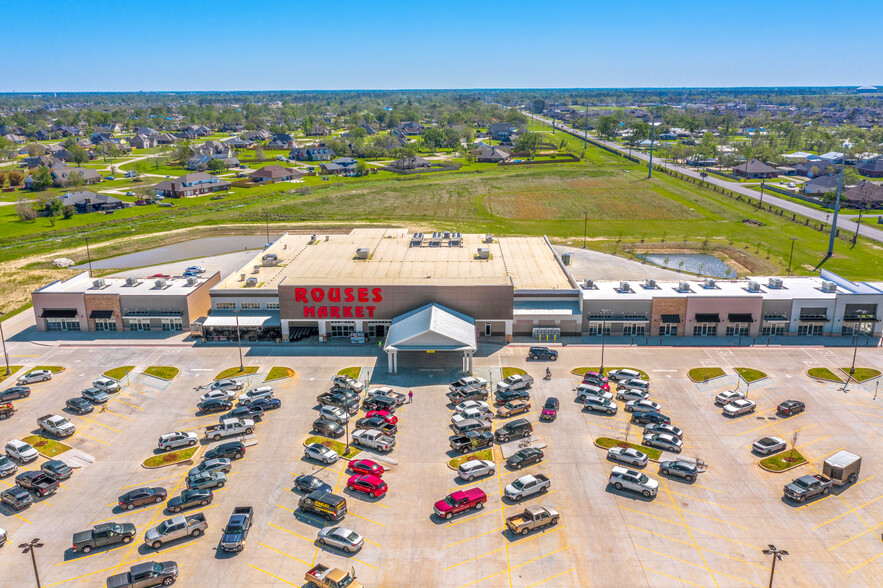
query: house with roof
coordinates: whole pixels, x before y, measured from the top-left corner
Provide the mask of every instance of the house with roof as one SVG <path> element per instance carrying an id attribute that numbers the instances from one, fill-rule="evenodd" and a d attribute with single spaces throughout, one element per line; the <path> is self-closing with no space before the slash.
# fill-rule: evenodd
<path id="1" fill-rule="evenodd" d="M 51 170 L 51 175 L 53 180 L 53 184 L 57 187 L 62 187 L 67 186 L 71 173 L 78 173 L 82 178 L 84 184 L 88 185 L 98 183 L 101 178 L 97 170 L 89 168 L 75 167 L 59 167 Z"/>
<path id="2" fill-rule="evenodd" d="M 269 149 L 276 149 L 280 150 L 287 149 L 291 149 L 297 146 L 297 141 L 289 134 L 283 133 L 279 133 L 274 135 L 268 146 Z"/>
<path id="3" fill-rule="evenodd" d="M 221 179 L 213 175 L 203 172 L 194 172 L 175 178 L 169 180 L 165 180 L 153 186 L 153 188 L 157 195 L 167 197 L 189 197 L 214 192 L 226 190 L 231 186 L 230 182 Z"/>
<path id="4" fill-rule="evenodd" d="M 269 140 L 273 135 L 266 130 L 260 129 L 262 130 L 248 131 L 240 134 L 241 139 L 250 140 L 256 142 Z"/>
<path id="5" fill-rule="evenodd" d="M 3 138 L 9 142 L 15 144 L 23 144 L 26 142 L 26 138 L 20 135 L 15 134 L 11 133 L 4 134 Z"/>
<path id="6" fill-rule="evenodd" d="M 774 178 L 779 175 L 776 169 L 756 159 L 752 159 L 733 168 L 733 174 L 749 179 L 763 179 Z"/>
<path id="7" fill-rule="evenodd" d="M 255 143 L 250 140 L 238 137 L 233 137 L 233 138 L 226 140 L 225 143 L 234 149 L 247 149 L 253 147 Z"/>
<path id="8" fill-rule="evenodd" d="M 122 131 L 121 126 L 115 123 L 111 123 L 109 124 L 99 124 L 94 127 L 96 132 L 109 134 L 118 133 Z"/>
<path id="9" fill-rule="evenodd" d="M 306 132 L 306 136 L 325 136 L 330 134 L 330 129 L 323 125 L 314 124 L 310 130 Z"/>
<path id="10" fill-rule="evenodd" d="M 158 135 L 159 133 L 157 130 L 150 127 L 143 126 L 139 127 L 135 130 L 135 135 L 142 135 L 149 136 Z"/>
<path id="11" fill-rule="evenodd" d="M 320 143 L 316 145 L 308 145 L 303 147 L 292 149 L 289 154 L 289 157 L 299 161 L 329 161 L 336 156 L 333 150 L 324 143 Z"/>
<path id="12" fill-rule="evenodd" d="M 399 170 L 422 169 L 427 169 L 431 167 L 431 162 L 419 156 L 413 156 L 409 157 L 403 157 L 396 160 L 389 166 Z"/>
<path id="13" fill-rule="evenodd" d="M 880 208 L 883 204 L 883 186 L 875 184 L 866 180 L 862 180 L 856 185 L 842 191 L 842 199 L 849 203 L 849 204 L 858 208 Z"/>
<path id="14" fill-rule="evenodd" d="M 488 137 L 494 140 L 501 141 L 508 138 L 516 132 L 516 126 L 509 123 L 500 122 L 492 124 L 488 127 L 487 134 Z"/>
<path id="15" fill-rule="evenodd" d="M 65 205 L 71 205 L 75 207 L 76 212 L 81 214 L 99 211 L 122 209 L 127 205 L 123 201 L 110 195 L 104 194 L 99 194 L 88 191 L 76 191 L 65 193 L 61 198 L 61 202 Z"/>
<path id="16" fill-rule="evenodd" d="M 391 133 L 400 137 L 406 137 L 422 135 L 425 130 L 424 126 L 412 121 L 407 121 L 398 124 L 392 129 Z"/>
<path id="17" fill-rule="evenodd" d="M 324 162 L 320 164 L 320 170 L 322 174 L 329 175 L 342 175 L 347 173 L 347 168 L 343 166 L 329 161 L 330 162 Z"/>
<path id="18" fill-rule="evenodd" d="M 156 147 L 158 144 L 157 139 L 157 135 L 149 135 L 137 134 L 137 135 L 129 139 L 129 144 L 132 149 L 143 149 Z"/>
<path id="19" fill-rule="evenodd" d="M 496 146 L 482 145 L 474 151 L 475 160 L 478 162 L 497 163 L 508 160 L 510 158 L 510 154 Z"/>
<path id="20" fill-rule="evenodd" d="M 791 166 L 795 169 L 796 175 L 805 177 L 814 178 L 821 175 L 827 175 L 839 172 L 840 165 L 818 159 L 812 159 L 807 161 L 798 163 Z"/>
<path id="21" fill-rule="evenodd" d="M 802 187 L 805 194 L 810 195 L 818 195 L 836 191 L 839 181 L 839 175 L 827 174 L 825 175 L 820 175 L 803 184 Z"/>
<path id="22" fill-rule="evenodd" d="M 194 150 L 194 154 L 187 160 L 187 169 L 194 170 L 202 170 L 207 168 L 209 162 L 213 159 L 221 159 L 227 168 L 240 164 L 233 152 L 233 148 L 228 143 L 217 140 L 210 140 L 198 146 Z"/>
<path id="23" fill-rule="evenodd" d="M 156 134 L 156 141 L 158 145 L 170 145 L 176 143 L 178 139 L 174 134 L 166 132 Z"/>
<path id="24" fill-rule="evenodd" d="M 878 157 L 862 163 L 857 166 L 856 169 L 860 175 L 873 178 L 879 178 L 883 177 L 883 158 Z"/>
<path id="25" fill-rule="evenodd" d="M 64 161 L 52 156 L 43 155 L 36 157 L 23 158 L 21 166 L 31 169 L 41 166 L 45 166 L 51 169 L 58 167 L 66 167 L 66 163 Z"/>
<path id="26" fill-rule="evenodd" d="M 79 136 L 83 133 L 79 126 L 65 125 L 57 123 L 52 127 L 52 131 L 59 133 L 64 137 Z"/>
<path id="27" fill-rule="evenodd" d="M 108 133 L 100 133 L 96 132 L 91 135 L 89 141 L 94 145 L 105 143 L 109 143 L 113 142 L 112 134 Z"/>
<path id="28" fill-rule="evenodd" d="M 303 173 L 297 169 L 285 167 L 275 164 L 265 166 L 249 175 L 252 182 L 259 183 L 273 183 L 278 182 L 299 180 L 303 177 Z"/>
<path id="29" fill-rule="evenodd" d="M 33 134 L 33 138 L 39 141 L 43 141 L 47 140 L 51 138 L 51 133 L 43 129 L 39 129 Z"/>

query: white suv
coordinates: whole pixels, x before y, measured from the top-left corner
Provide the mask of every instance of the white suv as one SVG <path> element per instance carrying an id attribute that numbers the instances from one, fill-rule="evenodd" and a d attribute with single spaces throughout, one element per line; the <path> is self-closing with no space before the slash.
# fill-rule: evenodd
<path id="1" fill-rule="evenodd" d="M 305 457 L 313 459 L 327 464 L 331 464 L 335 462 L 339 459 L 339 455 L 334 450 L 319 443 L 312 443 L 305 447 Z"/>
<path id="2" fill-rule="evenodd" d="M 165 451 L 178 447 L 193 446 L 198 442 L 198 438 L 196 434 L 192 432 L 174 432 L 161 435 L 158 444 L 158 449 Z"/>
<path id="3" fill-rule="evenodd" d="M 272 386 L 259 386 L 239 395 L 238 400 L 241 405 L 246 405 L 258 399 L 272 397 L 275 390 Z"/>
<path id="4" fill-rule="evenodd" d="M 458 477 L 466 481 L 471 481 L 475 478 L 487 475 L 493 475 L 495 472 L 495 465 L 493 461 L 487 460 L 471 460 L 461 464 L 458 468 Z"/>
<path id="5" fill-rule="evenodd" d="M 93 386 L 104 392 L 111 393 L 119 392 L 121 388 L 119 381 L 108 377 L 98 377 L 93 382 Z"/>
<path id="6" fill-rule="evenodd" d="M 617 386 L 617 391 L 624 390 L 637 390 L 649 393 L 650 382 L 646 380 L 636 379 L 631 379 L 623 382 L 619 382 Z"/>
<path id="7" fill-rule="evenodd" d="M 17 439 L 13 439 L 6 444 L 5 450 L 7 455 L 11 458 L 17 459 L 23 463 L 28 463 L 38 458 L 39 454 L 31 445 Z"/>
<path id="8" fill-rule="evenodd" d="M 609 477 L 609 482 L 618 490 L 626 489 L 641 493 L 644 497 L 649 498 L 657 494 L 658 486 L 658 481 L 650 478 L 641 472 L 617 466 L 614 466 Z"/>
<path id="9" fill-rule="evenodd" d="M 577 389 L 577 400 L 583 400 L 590 396 L 599 397 L 608 400 L 612 400 L 614 396 L 611 392 L 605 391 L 601 388 L 597 386 L 589 384 L 581 384 Z"/>

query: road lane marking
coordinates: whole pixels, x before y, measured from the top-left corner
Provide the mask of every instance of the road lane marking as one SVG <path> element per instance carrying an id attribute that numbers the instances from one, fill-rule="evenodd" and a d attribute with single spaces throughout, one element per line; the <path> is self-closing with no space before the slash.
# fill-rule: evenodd
<path id="1" fill-rule="evenodd" d="M 535 583 L 528 586 L 525 588 L 532 588 L 539 585 L 569 573 L 575 570 L 577 568 L 570 568 L 570 569 Z"/>
<path id="2" fill-rule="evenodd" d="M 450 544 L 443 546 L 444 549 L 457 545 L 470 540 L 476 539 L 479 537 L 504 530 L 507 527 L 503 527 L 497 528 L 475 536 L 460 540 Z"/>
<path id="3" fill-rule="evenodd" d="M 847 571 L 846 573 L 848 574 L 875 560 L 880 557 L 883 556 L 883 553 L 881 553 L 877 555 Z"/>
<path id="4" fill-rule="evenodd" d="M 738 510 L 729 506 L 721 505 L 717 503 L 702 499 L 691 496 L 674 491 L 670 491 L 670 493 L 676 495 L 687 498 L 692 500 L 696 500 L 702 502 L 722 508 L 725 508 L 734 511 Z"/>
<path id="5" fill-rule="evenodd" d="M 642 565 L 641 567 L 646 570 L 665 576 L 683 583 L 702 588 L 706 588 L 705 585 L 695 583 L 664 572 L 659 571 Z"/>
<path id="6" fill-rule="evenodd" d="M 296 584 L 269 572 L 250 563 L 249 566 L 272 577 L 289 585 L 298 587 L 298 588 L 302 585 L 300 583 Z"/>
<path id="7" fill-rule="evenodd" d="M 314 545 L 316 544 L 316 540 L 312 540 L 299 534 L 272 523 L 267 523 L 268 525 L 300 538 Z"/>
<path id="8" fill-rule="evenodd" d="M 259 545 L 290 558 L 306 566 L 311 567 L 308 563 L 300 559 L 289 554 L 273 548 L 263 543 L 259 542 Z"/>

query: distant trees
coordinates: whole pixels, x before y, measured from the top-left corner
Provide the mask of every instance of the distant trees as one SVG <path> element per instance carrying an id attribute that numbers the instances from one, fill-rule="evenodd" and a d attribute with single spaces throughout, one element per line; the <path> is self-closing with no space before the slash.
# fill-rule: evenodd
<path id="1" fill-rule="evenodd" d="M 26 177 L 24 173 L 18 170 L 13 170 L 8 172 L 7 176 L 9 181 L 10 186 L 15 187 L 21 185 Z"/>
<path id="2" fill-rule="evenodd" d="M 541 140 L 541 136 L 537 133 L 529 132 L 518 136 L 515 145 L 515 151 L 520 152 L 529 152 L 532 156 L 539 147 Z"/>
<path id="3" fill-rule="evenodd" d="M 37 143 L 30 143 L 25 146 L 25 148 L 29 157 L 37 157 L 45 153 L 46 149 L 45 146 Z"/>
<path id="4" fill-rule="evenodd" d="M 32 182 L 32 189 L 35 191 L 41 191 L 45 190 L 51 186 L 53 182 L 50 170 L 45 166 L 40 166 L 31 174 Z"/>
<path id="5" fill-rule="evenodd" d="M 85 149 L 78 145 L 74 142 L 71 146 L 67 147 L 68 152 L 70 155 L 72 161 L 79 165 L 89 161 L 89 154 Z"/>
<path id="6" fill-rule="evenodd" d="M 36 220 L 37 214 L 33 206 L 22 198 L 15 204 L 15 211 L 20 221 L 29 222 Z"/>
<path id="7" fill-rule="evenodd" d="M 2 188 L 5 184 L 7 179 L 7 175 L 6 172 L 0 171 L 0 188 Z"/>
<path id="8" fill-rule="evenodd" d="M 216 158 L 212 158 L 208 163 L 208 172 L 215 174 L 225 171 L 226 167 L 224 161 L 220 159 Z"/>
<path id="9" fill-rule="evenodd" d="M 619 127 L 619 121 L 614 117 L 609 115 L 598 117 L 595 127 L 598 133 L 603 137 L 610 139 L 614 137 Z"/>
<path id="10" fill-rule="evenodd" d="M 73 171 L 68 174 L 66 185 L 68 187 L 78 187 L 84 185 L 85 181 L 82 175 L 78 172 Z"/>

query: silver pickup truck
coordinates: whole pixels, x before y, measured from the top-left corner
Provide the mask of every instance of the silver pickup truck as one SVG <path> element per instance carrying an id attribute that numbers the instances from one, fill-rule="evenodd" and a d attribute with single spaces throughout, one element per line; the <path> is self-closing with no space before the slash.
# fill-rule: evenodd
<path id="1" fill-rule="evenodd" d="M 208 526 L 204 513 L 197 513 L 189 516 L 179 515 L 171 518 L 164 521 L 157 526 L 148 530 L 144 537 L 144 541 L 154 549 L 158 549 L 165 543 L 188 536 L 199 537 L 204 533 Z"/>

